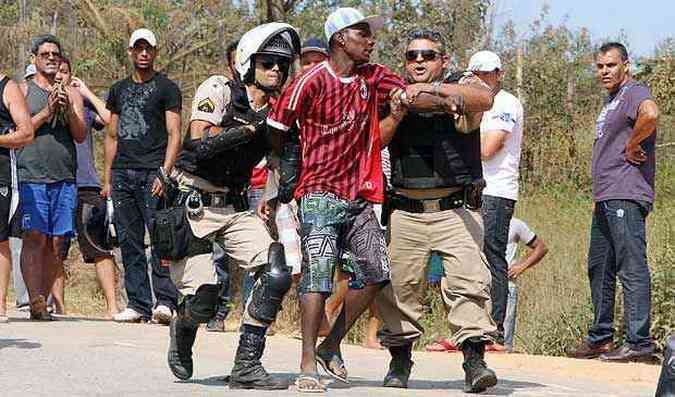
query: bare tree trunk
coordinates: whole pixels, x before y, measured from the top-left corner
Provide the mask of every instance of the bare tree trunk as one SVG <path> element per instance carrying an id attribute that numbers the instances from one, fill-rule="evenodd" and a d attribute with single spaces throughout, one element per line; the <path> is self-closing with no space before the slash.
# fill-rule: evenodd
<path id="1" fill-rule="evenodd" d="M 521 103 L 524 103 L 522 88 L 523 80 L 523 50 L 522 46 L 519 46 L 516 51 L 516 90 L 517 96 Z"/>

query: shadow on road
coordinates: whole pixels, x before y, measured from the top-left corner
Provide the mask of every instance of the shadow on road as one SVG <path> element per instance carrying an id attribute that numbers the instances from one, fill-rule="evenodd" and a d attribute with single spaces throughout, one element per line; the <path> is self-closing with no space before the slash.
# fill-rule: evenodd
<path id="1" fill-rule="evenodd" d="M 517 381 L 513 381 L 505 379 L 499 379 L 497 386 L 489 389 L 485 395 L 502 396 L 507 396 L 512 394 L 519 389 L 525 389 L 531 391 L 541 388 L 545 388 L 546 385 L 533 382 Z M 462 391 L 464 386 L 464 380 L 443 381 L 412 379 L 409 384 L 408 390 L 451 390 Z M 350 378 L 350 384 L 343 384 L 339 382 L 333 382 L 328 388 L 341 389 L 345 389 L 361 387 L 382 387 L 382 380 L 375 380 L 359 378 Z"/>
<path id="2" fill-rule="evenodd" d="M 520 389 L 531 391 L 547 387 L 546 385 L 534 382 L 518 381 L 514 381 L 506 379 L 500 379 L 497 386 L 489 389 L 482 395 L 493 396 L 508 396 Z M 462 391 L 464 386 L 464 380 L 443 381 L 425 380 L 410 380 L 409 390 L 445 390 Z M 322 375 L 322 382 L 328 380 L 328 389 L 335 389 L 366 388 L 382 388 L 382 381 L 355 377 L 350 378 L 350 384 L 344 384 L 340 382 L 329 380 L 331 378 Z M 197 384 L 207 386 L 214 386 L 221 387 L 226 386 L 229 376 L 220 375 L 222 376 L 214 376 L 201 379 L 193 379 L 186 381 L 176 381 L 176 383 L 187 384 Z M 288 379 L 291 388 L 298 373 L 274 373 L 275 376 Z"/>
<path id="3" fill-rule="evenodd" d="M 229 381 L 229 375 L 220 375 L 201 379 L 192 379 L 184 381 L 177 381 L 174 383 L 185 384 L 197 384 L 207 386 L 217 386 L 221 387 L 226 386 Z M 288 380 L 291 386 L 298 374 L 296 373 L 272 373 L 275 377 L 284 378 Z"/>
<path id="4" fill-rule="evenodd" d="M 36 342 L 27 341 L 24 339 L 0 339 L 0 349 L 7 348 L 29 349 L 33 349 L 40 348 L 42 345 Z"/>

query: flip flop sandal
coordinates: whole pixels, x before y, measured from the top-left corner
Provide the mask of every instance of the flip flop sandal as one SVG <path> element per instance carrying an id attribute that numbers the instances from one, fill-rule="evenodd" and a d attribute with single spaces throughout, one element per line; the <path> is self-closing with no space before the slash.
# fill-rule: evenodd
<path id="1" fill-rule="evenodd" d="M 334 353 L 326 352 L 325 353 L 317 352 L 316 355 L 316 359 L 317 363 L 321 366 L 326 373 L 332 377 L 346 384 L 350 383 L 347 378 L 347 371 L 344 362 L 338 353 Z"/>
<path id="2" fill-rule="evenodd" d="M 445 345 L 439 342 L 435 342 L 425 346 L 425 351 L 430 352 L 445 352 L 447 349 Z"/>
<path id="3" fill-rule="evenodd" d="M 326 393 L 326 387 L 320 382 L 320 378 L 318 374 L 301 374 L 296 379 L 295 384 L 298 392 L 303 393 Z"/>
<path id="4" fill-rule="evenodd" d="M 425 350 L 431 352 L 454 352 L 458 350 L 456 346 L 448 341 L 447 339 L 443 338 L 439 339 L 425 347 Z"/>

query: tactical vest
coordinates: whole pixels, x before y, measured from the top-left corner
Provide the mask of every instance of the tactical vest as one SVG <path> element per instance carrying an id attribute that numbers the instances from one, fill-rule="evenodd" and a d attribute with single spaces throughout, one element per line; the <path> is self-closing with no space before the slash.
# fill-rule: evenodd
<path id="1" fill-rule="evenodd" d="M 258 134 L 249 142 L 205 160 L 198 161 L 194 153 L 194 143 L 188 131 L 185 137 L 182 150 L 177 161 L 176 166 L 192 174 L 207 180 L 216 186 L 241 189 L 249 185 L 253 168 L 261 161 L 267 152 L 268 148 L 266 137 L 262 134 Z M 223 128 L 227 129 L 243 125 L 244 124 L 232 116 L 237 112 L 244 113 L 251 110 L 244 85 L 237 81 L 229 81 L 228 85 L 231 91 L 231 100 L 227 107 L 221 124 Z M 259 112 L 267 112 L 270 107 L 267 107 Z"/>
<path id="2" fill-rule="evenodd" d="M 391 156 L 392 172 L 391 183 L 396 188 L 420 189 L 465 186 L 482 177 L 482 167 L 480 155 L 480 133 L 477 131 L 466 134 L 458 132 L 455 127 L 453 115 L 446 113 L 408 113 L 401 122 L 389 146 Z M 449 83 L 456 82 L 460 77 L 452 76 L 444 82 Z"/>

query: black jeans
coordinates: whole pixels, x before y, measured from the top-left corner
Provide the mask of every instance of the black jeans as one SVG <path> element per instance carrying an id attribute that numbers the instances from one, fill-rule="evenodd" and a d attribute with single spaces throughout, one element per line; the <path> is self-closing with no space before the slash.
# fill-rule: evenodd
<path id="1" fill-rule="evenodd" d="M 153 291 L 158 304 L 164 305 L 175 310 L 177 299 L 177 289 L 171 280 L 168 266 L 162 266 L 159 259 L 153 251 L 150 260 L 152 268 L 152 292 L 148 275 L 147 258 L 145 248 L 145 232 L 147 227 L 150 231 L 151 219 L 160 204 L 160 199 L 151 194 L 152 185 L 157 175 L 157 171 L 150 169 L 112 169 L 112 196 L 114 203 L 114 214 L 125 273 L 125 286 L 128 298 L 128 306 L 140 313 L 146 318 L 150 318 L 153 305 L 152 294 Z"/>
<path id="2" fill-rule="evenodd" d="M 496 324 L 498 342 L 503 343 L 504 325 L 508 296 L 508 264 L 505 257 L 510 223 L 516 202 L 509 199 L 487 195 L 483 195 L 481 212 L 484 224 L 484 252 L 489 263 L 492 276 L 491 298 L 492 302 L 492 317 Z"/>
<path id="3" fill-rule="evenodd" d="M 623 287 L 624 301 L 624 315 L 626 334 L 626 344 L 635 348 L 651 346 L 652 342 L 650 335 L 651 313 L 651 279 L 646 254 L 646 240 L 645 221 L 649 211 L 648 203 L 625 200 L 608 200 L 596 203 L 592 221 L 588 259 L 588 274 L 594 311 L 594 320 L 589 332 L 587 341 L 592 344 L 601 344 L 612 340 L 615 330 L 613 325 L 614 319 L 616 279 L 618 275 Z"/>

